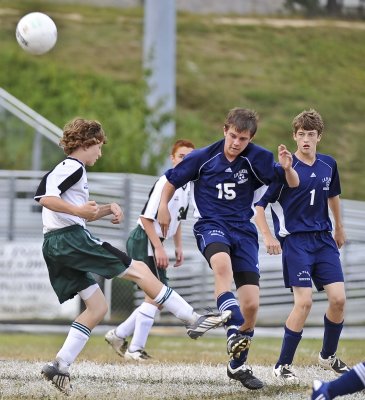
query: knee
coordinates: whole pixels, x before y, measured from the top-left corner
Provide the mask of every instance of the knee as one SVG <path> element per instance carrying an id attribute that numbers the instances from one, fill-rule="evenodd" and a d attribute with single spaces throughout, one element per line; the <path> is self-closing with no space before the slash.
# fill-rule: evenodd
<path id="1" fill-rule="evenodd" d="M 144 262 L 140 261 L 133 260 L 133 262 L 126 272 L 125 277 L 127 277 L 133 280 L 133 281 L 137 281 L 142 279 L 150 274 L 152 274 L 150 270 L 146 264 Z"/>
<path id="2" fill-rule="evenodd" d="M 339 295 L 341 296 L 336 296 L 329 299 L 329 307 L 333 310 L 343 312 L 345 307 L 346 299 L 347 298 L 343 295 Z"/>
<path id="3" fill-rule="evenodd" d="M 295 305 L 303 314 L 307 314 L 308 315 L 311 309 L 312 305 L 312 298 L 305 298 L 298 301 L 295 304 Z"/>
<path id="4" fill-rule="evenodd" d="M 255 315 L 258 311 L 259 305 L 259 299 L 251 299 L 243 305 L 242 310 L 243 308 L 243 313 L 245 316 L 246 317 L 251 315 Z"/>

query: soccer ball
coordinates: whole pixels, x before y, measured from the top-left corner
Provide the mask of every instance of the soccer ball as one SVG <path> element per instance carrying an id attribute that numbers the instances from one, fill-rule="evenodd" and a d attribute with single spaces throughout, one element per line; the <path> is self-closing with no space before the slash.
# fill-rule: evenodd
<path id="1" fill-rule="evenodd" d="M 46 14 L 38 12 L 32 12 L 22 17 L 19 21 L 16 28 L 16 39 L 20 46 L 26 51 L 32 54 L 39 55 L 46 53 L 53 48 L 57 40 L 57 28 L 53 20 Z"/>

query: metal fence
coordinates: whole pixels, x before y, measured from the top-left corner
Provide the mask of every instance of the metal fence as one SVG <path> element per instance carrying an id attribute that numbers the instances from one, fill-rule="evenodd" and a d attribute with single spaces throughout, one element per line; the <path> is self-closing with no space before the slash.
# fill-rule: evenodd
<path id="1" fill-rule="evenodd" d="M 131 174 L 107 173 L 89 173 L 90 198 L 102 204 L 114 201 L 120 204 L 124 211 L 124 222 L 119 226 L 111 224 L 107 218 L 88 224 L 93 234 L 124 250 L 127 236 L 134 227 L 156 177 Z M 33 199 L 33 195 L 44 172 L 38 171 L 18 171 L 0 170 L 0 206 L 2 211 L 0 221 L 0 238 L 2 243 L 15 243 L 38 242 L 41 248 L 42 238 L 41 208 Z M 365 243 L 365 202 L 342 200 L 343 215 L 348 241 L 341 253 L 346 282 L 347 300 L 346 323 L 353 325 L 364 325 L 365 321 L 365 254 L 363 250 Z M 197 249 L 192 232 L 193 221 L 191 209 L 187 220 L 183 224 L 183 235 L 184 251 L 186 260 L 183 266 L 176 268 L 170 267 L 168 273 L 170 280 L 169 284 L 198 310 L 208 306 L 215 308 L 213 276 L 206 262 Z M 260 244 L 261 292 L 261 305 L 258 318 L 258 326 L 281 325 L 290 311 L 292 303 L 292 295 L 288 289 L 282 287 L 281 256 L 270 256 L 265 253 L 262 243 Z M 110 281 L 99 281 L 110 304 L 110 313 L 106 319 L 114 322 L 124 318 L 142 301 L 143 293 L 131 283 L 118 279 Z M 313 325 L 322 324 L 327 299 L 323 293 L 314 293 L 314 305 L 307 322 Z M 176 319 L 172 318 L 167 312 L 161 312 L 160 323 L 175 323 Z M 167 241 L 166 246 L 172 259 L 174 253 L 173 244 Z M 1 263 L 0 265 L 0 303 L 1 299 Z"/>

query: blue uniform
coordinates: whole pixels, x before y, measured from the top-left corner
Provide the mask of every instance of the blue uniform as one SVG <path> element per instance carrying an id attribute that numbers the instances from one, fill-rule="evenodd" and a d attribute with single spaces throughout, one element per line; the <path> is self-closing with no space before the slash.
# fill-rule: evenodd
<path id="1" fill-rule="evenodd" d="M 271 208 L 274 226 L 275 234 L 282 244 L 283 254 L 283 269 L 285 286 L 290 287 L 294 286 L 311 287 L 311 278 L 319 290 L 323 289 L 323 285 L 335 282 L 343 282 L 343 276 L 338 248 L 331 234 L 332 226 L 328 209 L 328 199 L 341 194 L 340 181 L 336 161 L 329 155 L 317 154 L 313 165 L 304 164 L 293 154 L 293 167 L 299 175 L 300 181 L 299 187 L 293 188 L 275 183 L 270 186 L 257 205 L 265 207 L 271 202 Z"/>
<path id="2" fill-rule="evenodd" d="M 203 254 L 207 245 L 214 242 L 225 243 L 230 247 L 233 267 L 233 271 L 251 271 L 259 273 L 258 266 L 258 241 L 256 228 L 250 221 L 254 213 L 253 203 L 259 198 L 262 189 L 274 181 L 285 182 L 284 171 L 280 165 L 275 163 L 273 154 L 267 150 L 252 143 L 248 144 L 246 148 L 232 163 L 224 156 L 224 139 L 204 148 L 195 150 L 186 156 L 182 162 L 165 174 L 168 180 L 176 189 L 191 181 L 191 192 L 194 209 L 194 215 L 198 220 L 194 227 L 194 232 L 199 249 Z"/>

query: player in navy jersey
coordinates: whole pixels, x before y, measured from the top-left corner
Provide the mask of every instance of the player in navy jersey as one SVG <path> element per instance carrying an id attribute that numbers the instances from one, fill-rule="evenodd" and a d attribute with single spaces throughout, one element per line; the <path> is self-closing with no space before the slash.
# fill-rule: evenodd
<path id="1" fill-rule="evenodd" d="M 329 382 L 324 382 L 317 380 L 314 381 L 312 387 L 312 392 L 310 400 L 331 400 L 337 397 L 355 393 L 365 389 L 365 361 L 356 365 L 348 372 L 333 380 Z"/>
<path id="2" fill-rule="evenodd" d="M 165 249 L 160 226 L 156 220 L 157 212 L 163 186 L 167 179 L 163 174 L 152 187 L 147 201 L 137 222 L 137 227 L 131 232 L 127 241 L 127 254 L 134 259 L 144 261 L 164 285 L 168 285 L 167 269 L 169 265 L 169 258 Z M 114 329 L 107 332 L 105 339 L 118 354 L 128 360 L 143 361 L 152 357 L 145 351 L 145 346 L 157 312 L 162 308 L 146 295 L 143 303 L 122 323 Z M 165 239 L 174 238 L 176 260 L 173 267 L 182 266 L 184 259 L 182 243 L 181 221 L 186 219 L 190 200 L 190 182 L 176 191 L 174 197 L 169 204 L 172 221 L 169 231 Z M 194 144 L 188 140 L 177 140 L 173 145 L 170 157 L 174 168 L 181 160 L 194 149 Z M 126 338 L 133 334 L 129 347 Z"/>
<path id="3" fill-rule="evenodd" d="M 224 138 L 205 148 L 194 150 L 177 166 L 166 173 L 167 179 L 161 198 L 158 215 L 158 221 L 161 226 L 163 235 L 166 235 L 170 221 L 168 204 L 175 190 L 191 181 L 192 201 L 194 205 L 194 215 L 198 220 L 194 226 L 194 232 L 199 249 L 207 260 L 214 274 L 217 306 L 220 311 L 228 310 L 232 311 L 232 317 L 225 326 L 227 335 L 227 351 L 230 357 L 227 367 L 227 375 L 232 379 L 238 380 L 248 389 L 261 389 L 264 383 L 254 376 L 251 368 L 245 364 L 254 330 L 259 303 L 258 237 L 256 228 L 250 220 L 254 214 L 253 200 L 260 195 L 260 189 L 274 181 L 287 182 L 291 187 L 299 184 L 297 173 L 292 169 L 292 156 L 283 144 L 279 146 L 279 160 L 281 165 L 275 163 L 273 153 L 252 143 L 257 127 L 257 114 L 253 111 L 236 107 L 228 113 L 223 129 Z M 234 279 L 240 306 L 231 290 Z"/>
<path id="4" fill-rule="evenodd" d="M 119 205 L 115 203 L 100 205 L 89 199 L 88 181 L 85 166 L 92 166 L 101 155 L 101 149 L 107 138 L 100 124 L 96 121 L 77 118 L 66 125 L 60 143 L 67 157 L 44 176 L 34 197 L 43 207 L 42 213 L 44 240 L 42 248 L 52 286 L 61 304 L 78 294 L 85 304 L 85 309 L 73 322 L 67 337 L 55 360 L 45 365 L 42 369 L 43 376 L 54 384 L 63 393 L 70 394 L 72 389 L 70 382 L 69 368 L 88 341 L 91 331 L 104 317 L 107 311 L 107 301 L 92 274 L 96 274 L 109 279 L 117 277 L 133 281 L 158 305 L 162 305 L 185 323 L 188 335 L 194 339 L 202 335 L 209 329 L 219 326 L 230 317 L 230 312 L 200 315 L 194 312 L 193 308 L 174 291 L 157 279 L 144 262 L 135 260 L 113 246 L 94 237 L 86 228 L 86 223 L 110 215 L 112 223 L 119 224 L 122 218 L 122 211 Z"/>
<path id="5" fill-rule="evenodd" d="M 345 300 L 344 280 L 340 260 L 339 248 L 345 243 L 345 237 L 340 208 L 340 181 L 336 161 L 330 156 L 317 153 L 317 145 L 322 137 L 324 125 L 320 114 L 314 110 L 301 112 L 293 121 L 293 137 L 298 147 L 293 156 L 293 167 L 300 177 L 300 185 L 296 188 L 290 188 L 285 184 L 272 183 L 257 204 L 256 222 L 262 235 L 268 254 L 278 254 L 282 252 L 283 273 L 285 286 L 293 291 L 294 299 L 294 306 L 285 324 L 283 341 L 280 356 L 273 370 L 273 376 L 282 382 L 298 384 L 299 380 L 292 368 L 292 364 L 297 347 L 301 339 L 304 326 L 312 305 L 312 280 L 318 290 L 325 290 L 328 298 L 328 307 L 324 316 L 324 332 L 322 349 L 319 354 L 318 361 L 320 365 L 339 374 L 346 373 L 350 368 L 335 355 L 343 325 Z M 265 208 L 269 203 L 271 207 L 276 239 L 271 233 L 265 215 Z M 332 212 L 335 225 L 332 237 L 332 225 L 329 215 L 329 206 Z"/>

